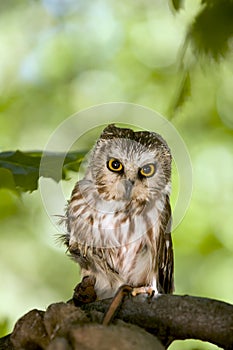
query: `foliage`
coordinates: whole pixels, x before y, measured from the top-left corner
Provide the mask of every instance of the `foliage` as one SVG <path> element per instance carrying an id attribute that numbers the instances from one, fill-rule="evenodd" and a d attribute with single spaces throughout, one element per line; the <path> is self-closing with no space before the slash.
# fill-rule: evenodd
<path id="1" fill-rule="evenodd" d="M 227 54 L 227 52 L 229 49 L 229 43 L 233 35 L 233 0 L 202 0 L 202 5 L 199 12 L 196 16 L 193 22 L 190 27 L 190 31 L 188 34 L 194 45 L 196 50 L 200 54 L 209 54 L 216 59 Z M 183 8 L 184 8 L 184 0 L 172 0 L 172 5 L 177 12 Z"/>
<path id="2" fill-rule="evenodd" d="M 22 191 L 28 191 L 32 192 L 38 188 L 38 181 L 40 174 L 40 164 L 43 153 L 38 151 L 39 152 L 28 152 L 15 151 L 11 152 L 4 152 L 0 153 L 0 188 L 7 188 L 16 191 L 19 189 Z M 53 164 L 57 162 L 59 158 L 64 159 L 64 165 L 62 171 L 62 179 L 67 179 L 67 171 L 78 171 L 80 163 L 82 160 L 86 152 L 76 151 L 78 152 L 70 152 L 66 155 L 61 153 L 59 154 L 54 153 L 46 154 L 47 160 L 46 169 L 47 175 L 45 172 L 44 175 L 52 178 L 53 180 L 58 181 L 61 179 L 59 174 L 53 172 Z"/>
<path id="3" fill-rule="evenodd" d="M 2 337 L 8 332 L 9 328 L 9 323 L 7 319 L 2 319 L 0 323 L 0 337 Z"/>
<path id="4" fill-rule="evenodd" d="M 232 38 L 233 34 L 233 0 L 204 0 L 203 3 L 203 9 L 200 13 L 196 18 L 194 23 L 191 29 L 191 35 L 197 49 L 200 52 L 206 53 L 211 55 L 215 58 L 226 55 L 229 48 L 230 39 Z"/>

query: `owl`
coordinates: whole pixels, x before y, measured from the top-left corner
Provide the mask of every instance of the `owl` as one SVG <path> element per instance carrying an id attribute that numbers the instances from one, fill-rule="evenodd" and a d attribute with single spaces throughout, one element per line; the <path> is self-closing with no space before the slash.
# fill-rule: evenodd
<path id="1" fill-rule="evenodd" d="M 76 183 L 67 206 L 65 221 L 67 230 L 65 242 L 72 257 L 80 264 L 82 276 L 92 276 L 95 281 L 94 289 L 98 299 L 102 299 L 112 297 L 122 285 L 129 285 L 135 288 L 139 287 L 152 288 L 155 293 L 173 293 L 173 253 L 171 235 L 171 213 L 169 196 L 171 191 L 171 163 L 172 159 L 169 147 L 163 138 L 157 133 L 146 131 L 134 131 L 130 129 L 117 127 L 111 123 L 105 128 L 91 151 L 89 161 L 84 178 Z"/>

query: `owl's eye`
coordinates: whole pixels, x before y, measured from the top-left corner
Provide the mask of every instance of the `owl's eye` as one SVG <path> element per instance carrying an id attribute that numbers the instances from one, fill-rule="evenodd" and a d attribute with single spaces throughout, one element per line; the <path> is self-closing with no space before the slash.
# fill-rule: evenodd
<path id="1" fill-rule="evenodd" d="M 107 162 L 107 166 L 110 171 L 117 172 L 121 172 L 123 171 L 123 167 L 122 163 L 118 160 L 114 158 L 112 158 Z"/>
<path id="2" fill-rule="evenodd" d="M 144 165 L 139 171 L 139 175 L 143 176 L 144 177 L 150 177 L 154 175 L 156 170 L 155 164 L 151 163 Z"/>

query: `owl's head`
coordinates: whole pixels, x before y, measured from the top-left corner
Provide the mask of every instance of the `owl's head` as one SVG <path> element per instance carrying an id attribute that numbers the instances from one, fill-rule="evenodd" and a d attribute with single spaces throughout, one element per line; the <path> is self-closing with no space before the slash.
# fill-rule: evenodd
<path id="1" fill-rule="evenodd" d="M 88 172 L 92 179 L 101 198 L 105 200 L 133 201 L 146 203 L 153 198 L 159 198 L 162 194 L 170 194 L 171 162 L 171 155 L 170 150 L 167 144 L 161 136 L 153 132 L 143 131 L 135 132 L 131 129 L 119 128 L 111 124 L 104 129 L 93 150 L 89 166 Z"/>

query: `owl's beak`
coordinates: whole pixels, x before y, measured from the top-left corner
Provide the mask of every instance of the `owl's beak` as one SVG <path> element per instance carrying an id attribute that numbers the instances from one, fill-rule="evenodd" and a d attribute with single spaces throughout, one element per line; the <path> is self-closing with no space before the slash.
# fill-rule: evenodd
<path id="1" fill-rule="evenodd" d="M 125 195 L 126 199 L 129 199 L 131 194 L 132 189 L 134 184 L 134 181 L 130 180 L 125 180 L 124 184 L 125 188 Z"/>

